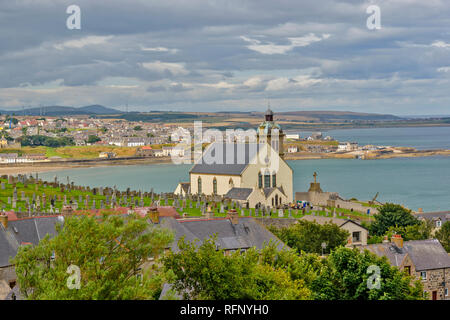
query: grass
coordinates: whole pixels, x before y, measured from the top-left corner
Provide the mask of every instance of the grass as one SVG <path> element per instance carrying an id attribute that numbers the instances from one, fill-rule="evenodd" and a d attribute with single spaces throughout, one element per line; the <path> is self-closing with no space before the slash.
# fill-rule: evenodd
<path id="1" fill-rule="evenodd" d="M 61 210 L 63 205 L 65 194 L 68 204 L 72 197 L 78 202 L 80 194 L 83 198 L 82 203 L 78 203 L 78 210 L 87 210 L 92 209 L 93 200 L 96 201 L 95 209 L 100 209 L 100 200 L 103 200 L 106 209 L 106 196 L 94 195 L 92 191 L 87 191 L 73 190 L 61 192 L 60 188 L 54 188 L 48 185 L 47 187 L 37 184 L 28 184 L 26 188 L 22 183 L 16 183 L 17 193 L 16 212 L 21 207 L 23 212 L 27 211 L 26 206 L 26 201 L 22 199 L 22 192 L 32 201 L 33 193 L 41 198 L 41 208 L 42 206 L 42 195 L 46 194 L 46 206 L 42 211 L 49 212 L 51 200 L 56 194 L 57 200 L 54 207 Z M 15 210 L 12 208 L 13 186 L 7 183 L 7 179 L 0 179 L 0 182 L 5 182 L 5 189 L 0 191 L 0 207 L 4 205 L 6 211 Z M 337 218 L 345 219 L 347 216 L 354 219 L 365 220 L 369 220 L 374 219 L 365 214 L 357 212 L 352 212 L 346 209 L 336 208 Z M 190 217 L 202 217 L 201 208 L 204 203 L 200 202 L 199 208 L 196 208 L 195 201 L 192 201 L 192 208 L 190 208 L 191 201 L 186 199 L 186 208 L 176 210 L 181 214 L 185 213 Z M 291 214 L 291 218 L 300 218 L 304 216 L 301 210 L 292 209 Z M 220 205 L 216 208 L 213 207 L 214 217 L 226 217 L 227 213 L 220 213 Z M 250 216 L 250 209 L 237 210 L 240 216 Z M 315 210 L 308 213 L 310 215 L 314 213 L 317 216 L 327 216 L 325 211 Z M 150 206 L 152 203 L 151 197 L 144 197 L 144 206 Z M 173 200 L 169 198 L 166 202 L 161 201 L 160 205 L 173 205 Z M 278 218 L 278 209 L 269 216 L 274 218 Z M 90 198 L 87 208 L 84 202 L 87 194 Z M 289 214 L 287 209 L 285 209 L 283 218 L 288 218 Z M 251 216 L 255 217 L 255 209 L 251 209 Z M 11 197 L 11 204 L 8 204 L 8 197 Z M 333 208 L 326 208 L 331 212 L 335 209 Z M 338 216 L 340 212 L 344 216 Z M 156 196 L 154 200 L 159 200 Z"/>

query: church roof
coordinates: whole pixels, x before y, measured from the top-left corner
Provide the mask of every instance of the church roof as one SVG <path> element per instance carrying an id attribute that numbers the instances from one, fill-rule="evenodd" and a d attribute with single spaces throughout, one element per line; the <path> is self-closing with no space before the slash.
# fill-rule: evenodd
<path id="1" fill-rule="evenodd" d="M 204 152 L 201 158 L 191 169 L 190 173 L 216 174 L 229 175 L 241 175 L 247 166 L 255 157 L 264 144 L 250 143 L 226 143 L 214 142 Z"/>
<path id="2" fill-rule="evenodd" d="M 233 187 L 235 188 L 230 189 L 224 197 L 227 198 L 238 200 L 247 200 L 253 190 L 252 188 L 239 188 Z"/>

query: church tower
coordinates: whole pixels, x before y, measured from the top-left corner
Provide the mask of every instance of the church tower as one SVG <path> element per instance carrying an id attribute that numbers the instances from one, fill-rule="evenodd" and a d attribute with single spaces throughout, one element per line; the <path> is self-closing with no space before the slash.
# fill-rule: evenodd
<path id="1" fill-rule="evenodd" d="M 273 113 L 271 109 L 270 110 L 270 103 L 267 110 L 265 114 L 265 121 L 260 124 L 257 131 L 257 136 L 258 142 L 262 143 L 266 142 L 270 144 L 273 149 L 278 152 L 281 158 L 284 159 L 284 139 L 285 135 L 282 130 L 280 126 L 274 122 L 273 117 Z"/>

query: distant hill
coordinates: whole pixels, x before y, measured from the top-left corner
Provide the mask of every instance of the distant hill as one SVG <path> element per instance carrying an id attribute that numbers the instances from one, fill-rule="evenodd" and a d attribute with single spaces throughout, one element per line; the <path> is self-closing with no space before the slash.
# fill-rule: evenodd
<path id="1" fill-rule="evenodd" d="M 294 111 L 290 112 L 278 112 L 275 114 L 279 117 L 284 115 L 287 116 L 295 116 L 311 118 L 318 119 L 319 121 L 350 120 L 360 120 L 383 121 L 402 120 L 403 118 L 394 115 L 388 114 L 364 113 L 355 112 L 339 111 Z"/>
<path id="2" fill-rule="evenodd" d="M 5 113 L 10 114 L 15 113 L 16 115 L 47 116 L 58 116 L 81 115 L 98 115 L 113 114 L 117 114 L 122 113 L 115 109 L 110 108 L 99 105 L 91 105 L 78 108 L 74 107 L 60 106 L 50 106 L 30 108 L 26 109 L 10 110 L 0 110 L 0 113 L 5 114 Z"/>

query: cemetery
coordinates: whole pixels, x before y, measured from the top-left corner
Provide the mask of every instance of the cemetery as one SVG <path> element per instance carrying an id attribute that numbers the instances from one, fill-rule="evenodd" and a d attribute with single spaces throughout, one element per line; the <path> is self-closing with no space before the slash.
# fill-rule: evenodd
<path id="1" fill-rule="evenodd" d="M 241 216 L 260 218 L 266 217 L 277 218 L 299 218 L 306 215 L 313 215 L 338 218 L 365 219 L 371 219 L 365 215 L 342 208 L 320 207 L 308 207 L 300 209 L 278 209 L 263 205 L 257 208 L 247 208 L 237 201 L 232 201 L 221 196 L 192 195 L 188 194 L 184 196 L 171 193 L 156 193 L 152 190 L 118 190 L 114 187 L 98 187 L 94 188 L 74 185 L 67 176 L 66 181 L 42 181 L 37 175 L 33 176 L 20 175 L 16 176 L 4 175 L 0 177 L 0 212 L 13 211 L 18 218 L 45 215 L 59 214 L 97 210 L 106 210 L 110 211 L 119 208 L 135 208 L 157 206 L 173 206 L 182 218 L 197 217 L 226 217 L 229 210 L 235 210 Z"/>

